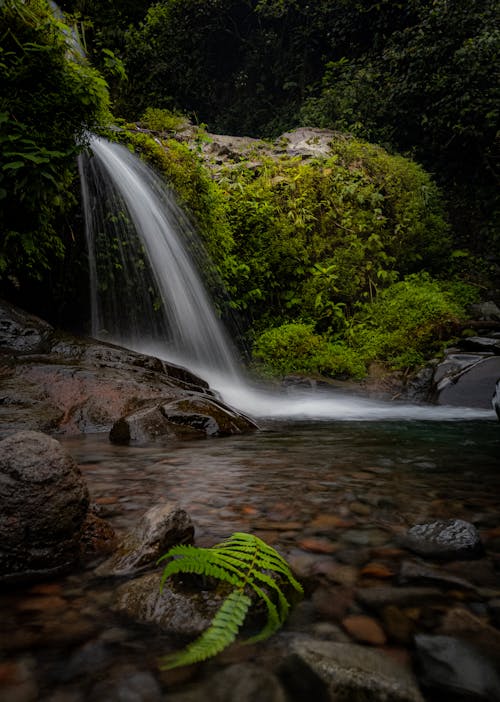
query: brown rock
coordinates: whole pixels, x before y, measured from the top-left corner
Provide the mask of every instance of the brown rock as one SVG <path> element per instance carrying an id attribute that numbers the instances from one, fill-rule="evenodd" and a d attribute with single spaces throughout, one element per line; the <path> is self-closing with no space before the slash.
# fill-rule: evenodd
<path id="1" fill-rule="evenodd" d="M 374 645 L 384 645 L 386 642 L 386 636 L 383 630 L 376 620 L 370 617 L 363 615 L 351 615 L 342 619 L 342 625 L 349 634 L 357 641 Z"/>

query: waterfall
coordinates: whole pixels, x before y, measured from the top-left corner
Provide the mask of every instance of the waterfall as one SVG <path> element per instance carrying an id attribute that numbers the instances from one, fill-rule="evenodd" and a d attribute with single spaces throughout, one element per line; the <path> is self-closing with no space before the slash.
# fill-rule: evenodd
<path id="1" fill-rule="evenodd" d="M 80 157 L 80 167 L 89 259 L 91 296 L 92 335 L 144 352 L 167 356 L 169 360 L 182 363 L 198 373 L 217 373 L 235 379 L 240 375 L 234 350 L 215 312 L 213 304 L 206 291 L 186 242 L 192 241 L 194 247 L 200 248 L 194 230 L 176 202 L 173 194 L 150 168 L 123 146 L 97 137 L 91 137 L 90 145 L 92 154 Z"/>
<path id="2" fill-rule="evenodd" d="M 195 232 L 176 202 L 173 194 L 148 166 L 123 146 L 92 136 L 90 140 L 91 153 L 80 156 L 82 191 L 89 255 L 92 325 L 92 336 L 106 340 L 186 366 L 206 379 L 230 405 L 257 417 L 328 420 L 373 420 L 396 419 L 450 420 L 492 418 L 492 411 L 459 407 L 405 405 L 401 403 L 375 401 L 336 391 L 317 392 L 294 389 L 280 392 L 252 385 L 241 370 L 235 351 L 217 315 L 200 276 L 192 254 L 200 249 Z"/>

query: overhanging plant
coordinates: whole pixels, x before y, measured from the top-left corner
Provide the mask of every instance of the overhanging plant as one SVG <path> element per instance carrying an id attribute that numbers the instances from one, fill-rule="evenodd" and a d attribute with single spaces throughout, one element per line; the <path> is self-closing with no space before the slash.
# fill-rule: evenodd
<path id="1" fill-rule="evenodd" d="M 209 627 L 183 650 L 166 655 L 161 661 L 161 668 L 165 670 L 198 662 L 218 654 L 235 640 L 253 602 L 264 603 L 267 613 L 267 619 L 263 628 L 255 635 L 244 641 L 250 643 L 266 639 L 282 626 L 290 611 L 290 603 L 283 591 L 283 587 L 291 586 L 296 592 L 303 594 L 302 586 L 294 577 L 285 559 L 273 548 L 254 535 L 237 532 L 226 540 L 209 548 L 196 547 L 189 545 L 177 545 L 170 549 L 158 562 L 169 560 L 161 578 L 161 589 L 169 577 L 180 573 L 211 577 L 228 584 L 233 587 L 215 615 Z"/>

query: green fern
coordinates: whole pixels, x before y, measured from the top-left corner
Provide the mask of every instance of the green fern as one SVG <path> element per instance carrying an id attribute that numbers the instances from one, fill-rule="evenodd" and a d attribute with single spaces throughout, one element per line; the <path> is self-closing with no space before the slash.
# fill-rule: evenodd
<path id="1" fill-rule="evenodd" d="M 291 607 L 282 589 L 282 583 L 288 584 L 302 594 L 302 587 L 294 577 L 286 561 L 271 547 L 256 536 L 237 531 L 228 539 L 210 548 L 200 548 L 188 545 L 177 545 L 170 549 L 158 562 L 171 559 L 163 571 L 161 589 L 170 576 L 181 573 L 192 574 L 215 578 L 234 587 L 217 612 L 208 629 L 198 638 L 181 651 L 167 655 L 162 660 L 161 669 L 169 669 L 201 661 L 218 654 L 234 641 L 254 600 L 263 602 L 267 610 L 267 620 L 262 630 L 249 639 L 247 643 L 265 640 L 283 625 Z M 253 591 L 254 599 L 249 596 Z"/>

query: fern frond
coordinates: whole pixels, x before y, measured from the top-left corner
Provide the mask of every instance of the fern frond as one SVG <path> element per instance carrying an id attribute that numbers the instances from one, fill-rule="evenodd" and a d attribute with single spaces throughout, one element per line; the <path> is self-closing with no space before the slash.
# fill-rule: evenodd
<path id="1" fill-rule="evenodd" d="M 170 549 L 158 562 L 171 559 L 164 569 L 161 581 L 161 589 L 169 576 L 181 573 L 209 576 L 230 584 L 234 588 L 220 607 L 208 629 L 195 641 L 180 652 L 164 657 L 162 667 L 166 669 L 201 661 L 218 653 L 235 640 L 239 628 L 242 624 L 253 601 L 246 593 L 252 590 L 257 599 L 265 604 L 268 613 L 265 627 L 248 641 L 254 642 L 266 639 L 283 624 L 289 612 L 290 605 L 282 589 L 283 584 L 288 584 L 302 594 L 302 587 L 294 577 L 288 564 L 276 550 L 254 535 L 236 532 L 231 537 L 210 548 L 199 548 L 189 545 L 178 545 Z"/>
<path id="2" fill-rule="evenodd" d="M 219 653 L 234 641 L 240 628 L 243 623 L 251 603 L 251 599 L 241 591 L 235 589 L 224 601 L 215 615 L 209 628 L 197 639 L 187 646 L 184 650 L 165 656 L 161 661 L 160 669 L 166 670 L 202 661 Z"/>

